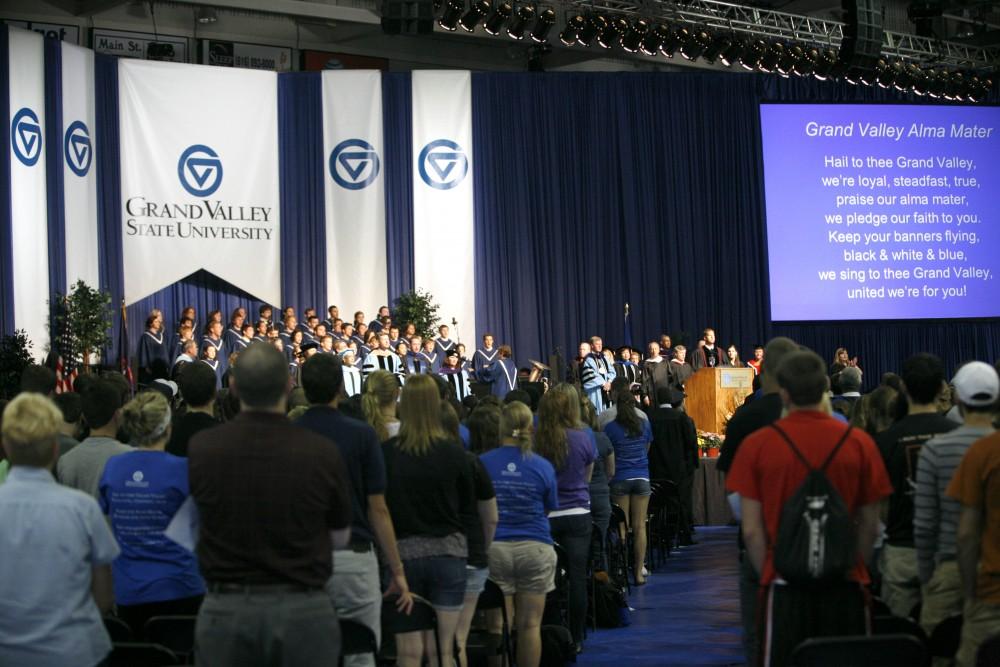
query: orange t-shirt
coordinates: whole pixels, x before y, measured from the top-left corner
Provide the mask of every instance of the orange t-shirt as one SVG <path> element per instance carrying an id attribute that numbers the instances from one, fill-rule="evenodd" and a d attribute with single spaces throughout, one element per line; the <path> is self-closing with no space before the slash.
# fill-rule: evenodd
<path id="1" fill-rule="evenodd" d="M 977 598 L 992 604 L 1000 604 L 1000 473 L 1000 439 L 1000 431 L 974 443 L 967 451 L 948 486 L 947 494 L 965 506 L 979 509 L 983 514 L 983 521 L 977 589 Z"/>
<path id="2" fill-rule="evenodd" d="M 772 428 L 766 426 L 746 438 L 738 450 L 726 481 L 728 490 L 761 502 L 768 545 L 761 581 L 765 586 L 777 578 L 773 562 L 773 549 L 784 504 L 791 498 L 805 480 L 808 471 L 781 436 Z M 826 475 L 840 494 L 848 510 L 853 515 L 862 507 L 876 502 L 890 494 L 892 489 L 882 458 L 873 440 L 862 430 L 854 429 L 826 469 Z M 846 424 L 823 413 L 812 411 L 795 411 L 777 423 L 814 468 L 821 465 L 845 432 Z M 849 578 L 862 583 L 869 583 L 869 576 L 859 552 L 858 561 Z"/>

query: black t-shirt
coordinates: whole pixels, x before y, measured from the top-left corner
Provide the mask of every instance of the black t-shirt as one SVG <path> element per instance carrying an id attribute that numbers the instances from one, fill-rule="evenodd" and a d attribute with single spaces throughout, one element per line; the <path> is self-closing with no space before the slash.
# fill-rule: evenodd
<path id="1" fill-rule="evenodd" d="M 166 447 L 167 452 L 177 456 L 186 457 L 188 453 L 188 443 L 193 436 L 200 431 L 217 426 L 221 423 L 213 417 L 204 413 L 196 412 L 188 412 L 174 421 L 171 437 Z"/>
<path id="2" fill-rule="evenodd" d="M 908 415 L 888 429 L 877 435 L 875 439 L 883 458 L 893 489 L 889 499 L 889 510 L 887 522 L 887 537 L 890 545 L 903 547 L 914 547 L 913 535 L 915 475 L 918 458 L 922 445 L 936 435 L 954 430 L 959 425 L 943 416 L 933 413 Z"/>
<path id="3" fill-rule="evenodd" d="M 783 405 L 779 394 L 773 393 L 764 395 L 740 407 L 729 421 L 726 430 L 725 438 L 717 465 L 718 471 L 727 472 L 731 466 L 739 446 L 744 439 L 754 432 L 777 421 L 781 416 Z"/>
<path id="4" fill-rule="evenodd" d="M 476 503 L 470 507 L 463 509 L 463 513 L 467 518 L 468 565 L 478 568 L 488 567 L 488 559 L 482 525 Z M 495 493 L 491 478 L 479 458 L 470 452 L 465 452 L 469 464 L 473 482 L 474 497 L 477 502 L 489 500 L 495 498 Z"/>

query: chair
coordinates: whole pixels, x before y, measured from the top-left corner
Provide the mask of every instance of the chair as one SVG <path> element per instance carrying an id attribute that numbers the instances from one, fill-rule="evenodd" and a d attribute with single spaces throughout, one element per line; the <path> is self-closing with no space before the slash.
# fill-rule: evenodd
<path id="1" fill-rule="evenodd" d="M 791 662 L 792 667 L 926 667 L 929 663 L 929 657 L 925 648 L 917 638 L 907 634 L 898 635 L 851 636 L 816 638 L 807 640 L 798 645 L 793 652 Z"/>
<path id="2" fill-rule="evenodd" d="M 631 560 L 631 541 L 624 510 L 612 502 L 607 537 L 607 549 L 609 565 L 609 575 L 616 579 L 621 585 L 625 585 L 630 592 L 631 588 L 628 574 Z"/>
<path id="3" fill-rule="evenodd" d="M 569 604 L 568 554 L 562 546 L 557 543 L 552 543 L 557 557 L 555 576 L 555 589 L 547 594 L 542 623 L 544 625 L 560 625 L 569 628 Z"/>
<path id="4" fill-rule="evenodd" d="M 114 643 L 110 659 L 110 667 L 168 667 L 178 665 L 181 661 L 177 654 L 165 647 L 158 644 L 139 642 Z"/>
<path id="5" fill-rule="evenodd" d="M 1000 635 L 994 635 L 981 644 L 978 650 L 976 660 L 976 667 L 995 667 L 1000 664 Z"/>
<path id="6" fill-rule="evenodd" d="M 875 635 L 884 635 L 891 634 L 895 635 L 908 634 L 913 636 L 920 640 L 926 648 L 928 641 L 927 634 L 921 626 L 910 618 L 887 615 L 873 616 L 872 630 Z"/>
<path id="7" fill-rule="evenodd" d="M 963 616 L 959 614 L 947 618 L 939 623 L 933 630 L 928 641 L 928 649 L 933 657 L 953 658 L 957 652 L 960 644 Z"/>
<path id="8" fill-rule="evenodd" d="M 338 665 L 343 665 L 345 656 L 350 655 L 371 654 L 376 657 L 378 648 L 373 631 L 364 624 L 347 619 L 340 619 L 339 623 L 341 634 L 341 653 Z"/>
<path id="9" fill-rule="evenodd" d="M 102 620 L 110 638 L 112 643 L 131 642 L 134 640 L 133 634 L 131 628 L 126 622 L 119 618 L 112 616 L 104 616 Z"/>
<path id="10" fill-rule="evenodd" d="M 647 545 L 651 563 L 655 565 L 654 556 L 659 551 L 660 562 L 664 562 L 670 556 L 672 548 L 676 544 L 681 528 L 682 509 L 678 485 L 674 481 L 667 479 L 655 479 L 650 482 L 652 492 L 648 509 L 648 518 L 649 533 Z"/>
<path id="11" fill-rule="evenodd" d="M 383 639 L 383 650 L 385 647 L 385 640 L 398 634 L 422 631 L 433 631 L 439 667 L 443 667 L 443 660 L 441 654 L 440 640 L 437 631 L 437 622 L 436 613 L 432 605 L 425 599 L 415 594 L 413 596 L 414 603 L 410 615 L 399 612 L 396 608 L 396 597 L 382 601 L 381 619 Z M 379 656 L 390 657 L 384 655 L 385 651 L 381 651 Z"/>
<path id="12" fill-rule="evenodd" d="M 471 629 L 466 642 L 466 653 L 471 664 L 473 658 L 487 658 L 497 656 L 503 656 L 505 660 L 502 664 L 506 667 L 511 667 L 514 662 L 514 656 L 511 639 L 511 634 L 504 593 L 494 581 L 488 579 L 482 592 L 477 602 L 477 612 L 483 611 L 500 610 L 502 621 L 501 634 L 497 635 L 484 630 Z"/>
<path id="13" fill-rule="evenodd" d="M 175 653 L 183 659 L 188 658 L 185 662 L 192 662 L 189 658 L 193 657 L 194 649 L 195 626 L 197 617 L 193 615 L 165 615 L 150 617 L 144 625 L 143 634 L 146 642 L 162 645 Z"/>

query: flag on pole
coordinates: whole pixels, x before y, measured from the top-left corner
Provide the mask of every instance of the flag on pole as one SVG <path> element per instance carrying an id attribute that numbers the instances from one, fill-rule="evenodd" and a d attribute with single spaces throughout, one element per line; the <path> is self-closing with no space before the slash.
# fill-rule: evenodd
<path id="1" fill-rule="evenodd" d="M 121 322 L 119 340 L 119 360 L 120 370 L 127 380 L 132 391 L 134 394 L 135 388 L 135 381 L 130 362 L 129 353 L 129 342 L 125 300 L 123 299 L 121 303 L 120 311 L 121 315 Z"/>
<path id="2" fill-rule="evenodd" d="M 631 348 L 633 344 L 632 341 L 632 335 L 630 323 L 630 308 L 629 303 L 626 302 L 624 306 L 624 320 L 623 345 Z"/>
<path id="3" fill-rule="evenodd" d="M 74 343 L 74 338 L 70 318 L 69 303 L 67 299 L 63 298 L 60 304 L 61 311 L 60 326 L 56 338 L 56 346 L 57 356 L 55 372 L 56 376 L 55 394 L 73 392 L 75 381 L 78 375 L 76 353 Z"/>

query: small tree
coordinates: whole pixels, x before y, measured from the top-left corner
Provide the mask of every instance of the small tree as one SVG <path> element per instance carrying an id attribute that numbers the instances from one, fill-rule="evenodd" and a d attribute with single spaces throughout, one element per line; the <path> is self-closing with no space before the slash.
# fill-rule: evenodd
<path id="1" fill-rule="evenodd" d="M 24 330 L 17 330 L 11 335 L 4 335 L 0 341 L 0 398 L 11 399 L 19 392 L 21 375 L 25 368 L 35 362 L 31 352 L 32 344 Z"/>
<path id="2" fill-rule="evenodd" d="M 440 320 L 437 313 L 439 307 L 434 301 L 430 293 L 419 289 L 402 294 L 395 300 L 392 319 L 400 327 L 401 333 L 404 326 L 408 323 L 414 323 L 417 334 L 425 338 L 434 337 L 436 326 Z"/>
<path id="3" fill-rule="evenodd" d="M 60 331 L 67 331 L 74 351 L 81 355 L 84 372 L 89 372 L 89 363 L 91 354 L 101 351 L 111 344 L 110 330 L 112 325 L 111 300 L 110 293 L 92 288 L 81 280 L 73 285 L 68 296 L 59 295 L 59 299 L 64 301 L 63 308 L 59 309 L 56 318 Z"/>

